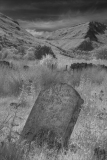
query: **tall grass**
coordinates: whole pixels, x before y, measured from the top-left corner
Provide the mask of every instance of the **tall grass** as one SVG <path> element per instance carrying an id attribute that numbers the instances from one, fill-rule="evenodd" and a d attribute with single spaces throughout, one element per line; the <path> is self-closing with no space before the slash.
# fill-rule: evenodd
<path id="1" fill-rule="evenodd" d="M 16 96 L 20 93 L 20 89 L 22 86 L 22 81 L 20 76 L 17 71 L 14 70 L 6 67 L 0 67 L 0 94 L 1 98 L 3 96 L 9 96 L 13 95 Z"/>
<path id="2" fill-rule="evenodd" d="M 18 142 L 12 142 L 4 143 L 4 146 L 0 146 L 0 160 L 48 160 L 46 159 L 55 160 L 94 160 L 93 156 L 95 147 L 102 143 L 106 143 L 107 139 L 105 138 L 107 135 L 107 125 L 106 121 L 107 103 L 107 72 L 101 68 L 87 68 L 80 71 L 76 70 L 72 71 L 64 71 L 57 69 L 52 70 L 45 65 L 37 64 L 31 66 L 27 71 L 20 67 L 16 67 L 16 69 L 0 68 L 0 96 L 12 96 L 21 95 L 20 92 L 23 95 L 27 93 L 28 86 L 34 91 L 34 95 L 35 93 L 39 94 L 39 91 L 47 86 L 51 86 L 52 83 L 56 83 L 63 82 L 71 85 L 78 91 L 85 102 L 79 118 L 75 127 L 73 133 L 71 137 L 70 143 L 76 143 L 77 148 L 76 153 L 73 152 L 69 144 L 69 149 L 66 154 L 62 151 L 58 153 L 49 150 L 45 148 L 39 149 L 35 146 L 31 146 L 31 150 L 30 150 L 29 154 L 26 154 L 26 147 L 24 144 L 21 146 L 16 143 Z M 101 93 L 102 89 L 104 92 L 104 97 Z M 101 120 L 98 118 L 99 116 L 104 120 Z M 26 98 L 28 98 L 29 95 L 26 95 Z"/>
<path id="3" fill-rule="evenodd" d="M 17 142 L 14 143 L 14 142 L 5 143 L 5 141 L 2 146 L 0 148 L 0 160 L 25 160 L 26 154 L 26 150 L 27 150 L 25 146 L 23 145 L 25 144 L 20 144 Z"/>
<path id="4" fill-rule="evenodd" d="M 22 63 L 20 68 L 20 64 L 18 64 L 13 68 L 15 69 L 4 67 L 0 67 L 0 96 L 16 96 L 20 94 L 20 93 L 24 84 L 25 88 L 29 88 L 33 86 L 32 85 L 34 86 L 36 92 L 38 92 L 38 89 L 40 89 L 52 84 L 52 83 L 63 82 L 72 85 L 73 87 L 81 85 L 80 84 L 81 80 L 83 80 L 87 81 L 87 78 L 90 82 L 94 83 L 98 83 L 98 84 L 102 83 L 103 80 L 107 74 L 106 73 L 102 68 L 91 68 L 79 70 L 70 71 L 65 71 L 61 70 L 56 67 L 53 69 L 47 65 L 43 63 L 41 64 L 36 64 L 32 66 L 27 70 L 24 70 L 23 67 Z M 50 61 L 49 62 L 50 64 Z"/>
<path id="5" fill-rule="evenodd" d="M 95 54 L 96 58 L 99 59 L 103 60 L 107 60 L 107 46 L 102 46 L 104 47 L 101 47 L 95 50 L 96 53 Z"/>

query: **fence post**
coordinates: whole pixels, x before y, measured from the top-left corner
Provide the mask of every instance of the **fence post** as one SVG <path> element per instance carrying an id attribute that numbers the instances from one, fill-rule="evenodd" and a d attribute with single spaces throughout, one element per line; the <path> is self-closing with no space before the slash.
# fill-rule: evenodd
<path id="1" fill-rule="evenodd" d="M 68 65 L 66 65 L 66 67 L 65 71 L 67 71 Z"/>
<path id="2" fill-rule="evenodd" d="M 53 72 L 53 67 L 54 67 L 52 63 L 52 70 Z"/>

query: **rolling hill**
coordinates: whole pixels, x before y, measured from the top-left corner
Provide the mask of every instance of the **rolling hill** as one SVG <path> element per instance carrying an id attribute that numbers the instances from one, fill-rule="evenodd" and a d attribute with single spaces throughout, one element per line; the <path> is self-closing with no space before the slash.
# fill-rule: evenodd
<path id="1" fill-rule="evenodd" d="M 26 52 L 29 48 L 38 46 L 39 45 L 43 45 L 45 44 L 45 40 L 40 40 L 33 36 L 29 33 L 23 28 L 22 28 L 18 22 L 7 16 L 1 13 L 0 14 L 0 50 L 4 52 L 4 50 L 8 49 L 8 50 L 12 51 L 13 48 L 14 51 L 21 50 L 18 53 L 22 51 L 23 49 L 26 55 Z"/>
<path id="2" fill-rule="evenodd" d="M 4 52 L 5 49 L 12 49 L 16 51 L 14 51 L 17 55 L 21 52 L 25 52 L 22 54 L 27 55 L 25 54 L 32 56 L 32 52 L 34 52 L 36 46 L 50 46 L 55 55 L 61 54 L 72 58 L 78 58 L 79 55 L 79 59 L 83 58 L 84 55 L 88 58 L 95 56 L 96 52 L 98 52 L 104 48 L 107 52 L 106 44 L 107 46 L 107 26 L 104 24 L 97 22 L 89 22 L 80 24 L 73 26 L 60 29 L 50 32 L 43 32 L 43 34 L 37 35 L 33 35 L 28 32 L 16 21 L 7 16 L 3 15 L 5 14 L 0 13 L 0 50 Z"/>
<path id="3" fill-rule="evenodd" d="M 69 51 L 76 48 L 81 50 L 85 50 L 90 51 L 94 49 L 94 48 L 106 43 L 107 45 L 107 26 L 98 22 L 86 22 L 88 23 L 81 24 L 68 28 L 63 28 L 52 32 L 48 32 L 44 33 L 43 37 L 48 40 L 55 45 L 65 50 L 67 50 Z"/>

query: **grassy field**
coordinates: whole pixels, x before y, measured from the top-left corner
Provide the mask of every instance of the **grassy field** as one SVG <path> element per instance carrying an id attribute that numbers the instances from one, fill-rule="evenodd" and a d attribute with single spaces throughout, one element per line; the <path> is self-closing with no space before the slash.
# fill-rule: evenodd
<path id="1" fill-rule="evenodd" d="M 0 160 L 48 160 L 46 159 L 55 160 L 94 160 L 99 156 L 101 160 L 100 155 L 95 155 L 95 148 L 99 147 L 107 152 L 107 71 L 100 68 L 85 68 L 80 71 L 76 70 L 72 70 L 64 71 L 62 66 L 57 68 L 53 70 L 43 62 L 40 63 L 36 62 L 30 63 L 32 62 L 27 63 L 30 67 L 27 69 L 22 68 L 27 62 L 22 62 L 14 61 L 13 64 L 14 68 L 0 67 L 0 140 L 1 144 L 0 149 Z M 58 153 L 54 150 L 48 150 L 45 145 L 42 149 L 36 147 L 36 145 L 32 143 L 30 149 L 23 141 L 19 146 L 18 140 L 21 131 L 26 121 L 36 99 L 41 89 L 45 88 L 45 86 L 50 85 L 54 82 L 64 82 L 73 86 L 79 93 L 84 100 L 84 104 L 80 113 L 80 115 L 71 136 L 69 146 L 69 150 L 65 153 L 62 149 L 62 151 Z"/>

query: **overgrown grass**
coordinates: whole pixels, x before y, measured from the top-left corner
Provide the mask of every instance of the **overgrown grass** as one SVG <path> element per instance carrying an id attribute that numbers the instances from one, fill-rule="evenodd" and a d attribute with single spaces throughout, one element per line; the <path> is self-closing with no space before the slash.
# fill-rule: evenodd
<path id="1" fill-rule="evenodd" d="M 40 90 L 53 83 L 63 82 L 67 83 L 71 85 L 79 92 L 85 103 L 77 122 L 70 140 L 69 149 L 66 154 L 62 151 L 58 153 L 54 150 L 49 150 L 46 148 L 38 148 L 33 143 L 31 146 L 30 152 L 26 151 L 26 144 L 21 146 L 15 142 L 9 141 L 11 142 L 5 142 L 0 148 L 0 160 L 39 160 L 48 160 L 46 159 L 55 160 L 95 160 L 94 151 L 95 148 L 101 146 L 107 153 L 107 121 L 106 123 L 107 115 L 107 72 L 101 68 L 90 68 L 82 69 L 81 71 L 77 70 L 71 71 L 72 70 L 67 71 L 63 71 L 58 69 L 53 70 L 45 65 L 37 64 L 31 66 L 27 71 L 18 66 L 16 70 L 4 68 L 0 68 L 0 88 L 1 88 L 0 92 L 0 96 L 5 96 L 20 95 L 25 95 L 27 92 L 28 86 L 30 87 L 28 92 L 39 93 Z M 71 148 L 72 144 L 76 144 L 75 150 Z M 25 97 L 28 98 L 28 93 Z M 5 84 L 4 82 L 5 79 Z"/>
<path id="2" fill-rule="evenodd" d="M 13 143 L 15 142 L 10 142 L 8 143 L 3 143 L 3 144 L 0 148 L 0 160 L 24 160 L 25 156 L 24 158 L 25 154 L 25 150 L 24 145 L 18 144 L 17 142 Z"/>
<path id="3" fill-rule="evenodd" d="M 96 54 L 95 55 L 97 59 L 106 60 L 107 60 L 107 46 L 102 46 L 104 47 L 101 47 L 95 50 Z"/>
<path id="4" fill-rule="evenodd" d="M 23 84 L 24 86 L 24 88 L 29 88 L 29 89 L 33 86 L 35 89 L 35 91 L 39 89 L 37 88 L 43 88 L 52 83 L 62 82 L 67 83 L 73 86 L 73 87 L 78 86 L 79 86 L 80 82 L 80 81 L 84 79 L 86 81 L 87 79 L 91 81 L 89 82 L 96 83 L 102 83 L 102 82 L 106 75 L 106 71 L 99 67 L 88 68 L 85 68 L 81 70 L 73 70 L 65 71 L 61 69 L 57 69 L 57 66 L 54 67 L 56 68 L 52 68 L 48 63 L 47 59 L 46 58 L 47 63 L 37 64 L 34 65 L 30 67 L 26 70 L 24 69 L 22 63 L 21 65 L 17 63 L 16 66 L 14 63 L 14 68 L 0 67 L 0 96 L 16 96 L 20 94 L 22 89 Z M 49 63 L 50 65 L 50 60 Z M 56 63 L 55 64 L 56 66 Z"/>
<path id="5" fill-rule="evenodd" d="M 1 97 L 6 96 L 12 96 L 10 95 L 17 96 L 20 92 L 22 90 L 20 90 L 22 86 L 22 80 L 18 72 L 12 69 L 5 67 L 0 67 L 0 95 Z"/>

